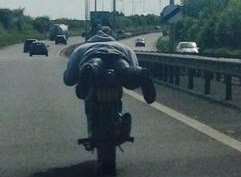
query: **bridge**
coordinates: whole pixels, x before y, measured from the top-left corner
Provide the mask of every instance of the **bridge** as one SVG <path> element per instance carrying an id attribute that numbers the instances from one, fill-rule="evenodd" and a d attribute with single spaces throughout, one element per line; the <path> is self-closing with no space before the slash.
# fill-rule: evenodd
<path id="1" fill-rule="evenodd" d="M 142 36 L 146 39 L 147 47 L 141 50 L 153 51 L 151 53 L 137 51 L 141 64 L 152 69 L 156 81 L 157 95 L 157 102 L 151 105 L 144 103 L 138 91 L 126 91 L 123 99 L 125 110 L 131 112 L 133 116 L 133 128 L 132 135 L 137 138 L 135 143 L 123 145 L 125 152 L 118 152 L 118 176 L 123 177 L 135 176 L 148 177 L 174 176 L 183 177 L 211 177 L 215 176 L 222 177 L 239 177 L 241 173 L 241 143 L 240 84 L 240 61 L 221 59 L 214 59 L 196 56 L 183 56 L 152 53 L 155 48 L 155 41 L 160 35 L 156 33 Z M 22 52 L 22 44 L 13 45 L 0 50 L 0 96 L 1 100 L 0 113 L 1 120 L 0 129 L 0 177 L 94 177 L 95 155 L 85 152 L 83 148 L 77 145 L 76 140 L 87 136 L 83 102 L 76 98 L 73 89 L 63 85 L 62 76 L 68 59 L 60 54 L 63 48 L 47 41 L 50 46 L 48 58 L 40 56 L 30 57 Z M 120 41 L 139 51 L 134 46 L 135 37 Z M 70 38 L 70 45 L 84 41 L 78 37 Z M 161 73 L 157 68 L 162 68 Z"/>

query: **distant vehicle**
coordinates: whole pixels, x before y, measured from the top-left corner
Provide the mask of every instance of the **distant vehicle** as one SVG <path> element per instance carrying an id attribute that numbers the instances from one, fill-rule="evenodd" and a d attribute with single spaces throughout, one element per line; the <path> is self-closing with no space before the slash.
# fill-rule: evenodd
<path id="1" fill-rule="evenodd" d="M 35 41 L 37 42 L 33 42 L 31 45 L 29 52 L 29 56 L 38 55 L 43 55 L 48 56 L 48 51 L 47 47 L 45 43 L 40 41 Z"/>
<path id="2" fill-rule="evenodd" d="M 66 46 L 67 43 L 67 39 L 65 35 L 57 35 L 55 39 L 55 44 L 65 44 Z"/>
<path id="3" fill-rule="evenodd" d="M 108 11 L 93 11 L 91 12 L 90 13 L 90 27 L 91 27 L 90 31 L 86 33 L 86 37 L 87 39 L 94 35 L 98 31 L 100 26 L 102 27 L 106 26 L 104 27 L 111 27 L 113 22 L 112 17 L 112 13 Z"/>
<path id="4" fill-rule="evenodd" d="M 145 47 L 145 45 L 146 47 L 144 38 L 137 38 L 135 42 L 135 46 L 138 47 Z"/>
<path id="5" fill-rule="evenodd" d="M 162 28 L 159 26 L 155 26 L 155 30 L 160 30 Z"/>
<path id="6" fill-rule="evenodd" d="M 38 41 L 35 39 L 26 39 L 24 43 L 24 53 L 28 53 L 31 45 L 33 42 Z"/>
<path id="7" fill-rule="evenodd" d="M 49 39 L 52 41 L 54 41 L 57 36 L 60 35 L 65 35 L 66 39 L 68 39 L 69 35 L 69 33 L 68 26 L 64 24 L 55 24 L 51 26 L 49 32 Z"/>
<path id="8" fill-rule="evenodd" d="M 198 54 L 199 52 L 199 48 L 197 46 L 196 42 L 179 42 L 176 48 L 176 52 L 179 53 L 183 53 Z"/>

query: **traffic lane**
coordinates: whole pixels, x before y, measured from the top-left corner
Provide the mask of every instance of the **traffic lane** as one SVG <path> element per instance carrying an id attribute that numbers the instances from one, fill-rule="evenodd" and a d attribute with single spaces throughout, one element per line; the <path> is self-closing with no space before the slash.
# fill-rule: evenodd
<path id="1" fill-rule="evenodd" d="M 65 87 L 61 78 L 63 70 L 54 70 L 49 62 L 48 66 L 42 65 L 33 68 L 28 64 L 28 68 L 18 65 L 19 73 L 9 75 L 11 81 L 8 82 L 8 89 L 3 92 L 1 87 L 1 106 L 0 110 L 1 114 L 1 118 L 0 133 L 1 133 L 0 150 L 1 160 L 0 158 L 1 169 L 0 176 L 9 177 L 25 177 L 39 170 L 43 170 L 53 167 L 78 163 L 80 159 L 92 159 L 89 153 L 81 152 L 76 140 L 82 136 L 86 136 L 86 131 L 84 115 L 84 111 L 83 104 L 76 99 L 73 90 Z M 13 72 L 17 69 L 14 66 Z M 35 69 L 39 67 L 43 69 Z"/>
<path id="2" fill-rule="evenodd" d="M 158 39 L 158 38 L 162 36 L 162 33 L 160 32 L 158 33 L 154 33 L 143 35 L 137 36 L 130 38 L 122 40 L 120 42 L 130 47 L 135 50 L 140 51 L 140 50 L 143 51 L 143 50 L 146 51 L 154 51 L 158 50 L 156 48 L 156 43 Z M 135 44 L 136 39 L 138 39 L 139 38 L 144 38 L 145 40 L 146 46 L 144 47 L 136 47 Z"/>
<path id="3" fill-rule="evenodd" d="M 133 118 L 132 133 L 135 138 L 135 143 L 122 145 L 125 151 L 124 153 L 118 151 L 117 156 L 118 176 L 123 177 L 131 177 L 136 176 L 149 177 L 164 176 L 193 177 L 198 177 L 202 176 L 209 177 L 217 176 L 222 177 L 239 177 L 241 172 L 240 166 L 241 162 L 241 154 L 238 152 L 218 142 L 171 118 L 163 113 L 152 108 L 145 104 L 140 102 L 125 94 L 124 99 L 124 110 L 132 113 Z M 62 166 L 58 168 L 53 168 L 41 173 L 36 173 L 33 177 L 55 177 L 59 176 L 64 177 L 95 177 L 96 163 L 92 160 L 82 160 L 80 157 L 80 163 L 72 166 Z"/>
<path id="4" fill-rule="evenodd" d="M 65 46 L 61 45 L 54 45 L 54 42 L 46 41 L 49 46 L 49 57 L 41 56 L 30 57 L 22 52 L 23 44 L 17 44 L 0 50 L 0 70 L 1 76 L 0 80 L 1 84 L 0 87 L 1 107 L 0 105 L 1 119 L 0 132 L 2 136 L 0 142 L 2 171 L 1 169 L 1 176 L 8 177 L 24 177 L 38 170 L 43 170 L 52 167 L 66 165 L 76 163 L 81 156 L 83 161 L 85 159 L 92 159 L 84 152 L 80 152 L 76 142 L 80 135 L 86 136 L 86 127 L 80 122 L 85 120 L 79 117 L 84 117 L 83 112 L 83 105 L 76 100 L 73 89 L 65 87 L 62 80 L 62 75 L 68 59 L 58 56 L 58 52 Z M 73 39 L 69 44 L 79 42 L 79 37 Z M 63 157 L 63 151 L 66 154 Z"/>
<path id="5" fill-rule="evenodd" d="M 64 86 L 62 79 L 62 75 L 66 65 L 66 59 L 55 55 L 59 48 L 64 46 L 56 46 L 55 50 L 51 50 L 48 60 L 42 58 L 42 56 L 36 56 L 32 59 L 26 55 L 21 56 L 21 54 L 15 58 L 16 49 L 20 49 L 22 45 L 15 45 L 8 48 L 7 56 L 1 55 L 5 61 L 1 60 L 0 71 L 1 75 L 0 80 L 0 96 L 1 100 L 0 113 L 1 120 L 0 129 L 0 152 L 1 157 L 0 162 L 1 165 L 0 176 L 8 177 L 26 177 L 38 170 L 42 170 L 52 167 L 75 163 L 79 161 L 79 157 L 91 159 L 90 155 L 79 151 L 79 147 L 76 142 L 80 135 L 85 136 L 86 135 L 84 123 L 83 106 L 75 97 L 73 90 Z M 3 50 L 1 54 L 7 51 Z"/>
<path id="6" fill-rule="evenodd" d="M 131 108 L 131 112 L 133 112 L 134 122 L 133 121 L 134 130 L 133 135 L 137 138 L 135 145 L 130 147 L 123 156 L 123 160 L 121 169 L 125 170 L 130 176 L 134 176 L 137 170 L 141 174 L 146 174 L 140 176 L 174 176 L 185 177 L 189 176 L 191 177 L 198 176 L 196 177 L 205 176 L 239 176 L 241 171 L 240 167 L 241 163 L 241 154 L 238 152 L 202 134 L 191 128 L 148 106 L 133 99 L 129 98 L 127 103 L 125 104 L 127 108 Z"/>
<path id="7" fill-rule="evenodd" d="M 94 158 L 92 155 L 80 149 L 76 143 L 77 138 L 86 136 L 86 125 L 84 117 L 84 111 L 83 104 L 76 99 L 72 88 L 68 88 L 63 85 L 62 78 L 62 74 L 66 65 L 67 59 L 60 57 L 50 57 L 50 60 L 22 60 L 16 64 L 13 62 L 9 62 L 1 78 L 1 124 L 0 131 L 2 140 L 0 144 L 1 152 L 1 176 L 8 177 L 25 177 L 37 171 L 41 171 L 55 167 L 62 167 L 85 162 Z M 126 106 L 135 112 L 143 109 L 134 102 Z M 125 175 L 126 160 L 120 161 L 120 173 Z M 143 148 L 138 150 L 133 149 L 133 157 L 138 159 L 139 155 L 134 152 L 143 153 Z M 150 138 L 144 140 L 142 147 L 145 147 Z M 126 151 L 128 154 L 129 149 L 134 147 L 128 144 Z M 154 161 L 158 167 L 158 161 L 149 159 L 149 161 Z M 133 108 L 132 104 L 138 106 L 138 108 Z M 149 116 L 141 118 L 147 120 Z M 144 134 L 151 134 L 145 130 Z M 153 139 L 157 142 L 159 140 Z M 136 162 L 141 164 L 143 162 Z"/>
<path id="8" fill-rule="evenodd" d="M 52 57 L 58 58 L 59 56 L 59 52 L 64 48 L 70 45 L 82 42 L 85 40 L 81 37 L 77 36 L 75 37 L 70 37 L 68 41 L 68 45 L 63 45 L 61 44 L 57 45 L 56 46 L 54 41 L 51 41 L 45 40 L 46 45 L 49 45 L 48 49 L 49 51 L 49 57 L 43 56 L 35 56 L 31 57 L 30 58 L 29 53 L 24 53 L 23 50 L 24 44 L 22 43 L 17 44 L 6 47 L 0 49 L 0 65 L 7 62 L 17 61 L 21 60 L 32 59 L 49 59 Z"/>
<path id="9" fill-rule="evenodd" d="M 190 116 L 194 119 L 204 123 L 220 131 L 241 141 L 241 131 L 240 127 L 241 121 L 241 116 L 240 111 L 238 111 L 229 107 L 214 103 L 209 101 L 210 100 L 203 99 L 194 95 L 188 94 L 172 88 L 160 85 L 156 85 L 157 95 L 157 101 L 160 103 L 170 107 L 189 116 Z M 215 94 L 214 90 L 212 94 Z M 216 90 L 218 88 L 213 88 Z"/>

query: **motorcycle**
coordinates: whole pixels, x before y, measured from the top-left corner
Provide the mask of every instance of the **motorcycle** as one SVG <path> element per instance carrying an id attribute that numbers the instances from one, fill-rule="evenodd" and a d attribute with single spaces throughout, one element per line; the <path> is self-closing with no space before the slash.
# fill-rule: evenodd
<path id="1" fill-rule="evenodd" d="M 87 151 L 92 151 L 96 149 L 97 153 L 97 157 L 98 171 L 102 174 L 107 174 L 116 175 L 116 152 L 118 146 L 122 150 L 120 146 L 124 143 L 129 142 L 134 143 L 134 138 L 130 136 L 131 126 L 131 115 L 128 113 L 122 114 L 122 103 L 121 99 L 123 94 L 123 88 L 120 82 L 119 76 L 117 71 L 110 67 L 105 66 L 102 60 L 97 59 L 92 62 L 87 63 L 81 70 L 84 71 L 80 74 L 83 76 L 90 76 L 85 80 L 87 85 L 87 81 L 91 82 L 90 86 L 84 91 L 88 96 L 84 100 L 91 100 L 91 110 L 92 118 L 91 131 L 91 136 L 88 138 L 78 140 L 78 144 L 83 145 Z"/>

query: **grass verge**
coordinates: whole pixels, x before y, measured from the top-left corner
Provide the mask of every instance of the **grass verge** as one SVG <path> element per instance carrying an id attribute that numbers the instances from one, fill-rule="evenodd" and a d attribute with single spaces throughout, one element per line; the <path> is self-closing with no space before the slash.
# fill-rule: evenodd
<path id="1" fill-rule="evenodd" d="M 8 32 L 0 34 L 0 48 L 10 45 L 23 42 L 26 40 L 24 39 L 30 38 L 43 39 L 45 38 L 45 36 L 39 33 L 35 32 L 21 33 L 15 32 L 9 33 L 11 32 L 6 33 Z"/>

